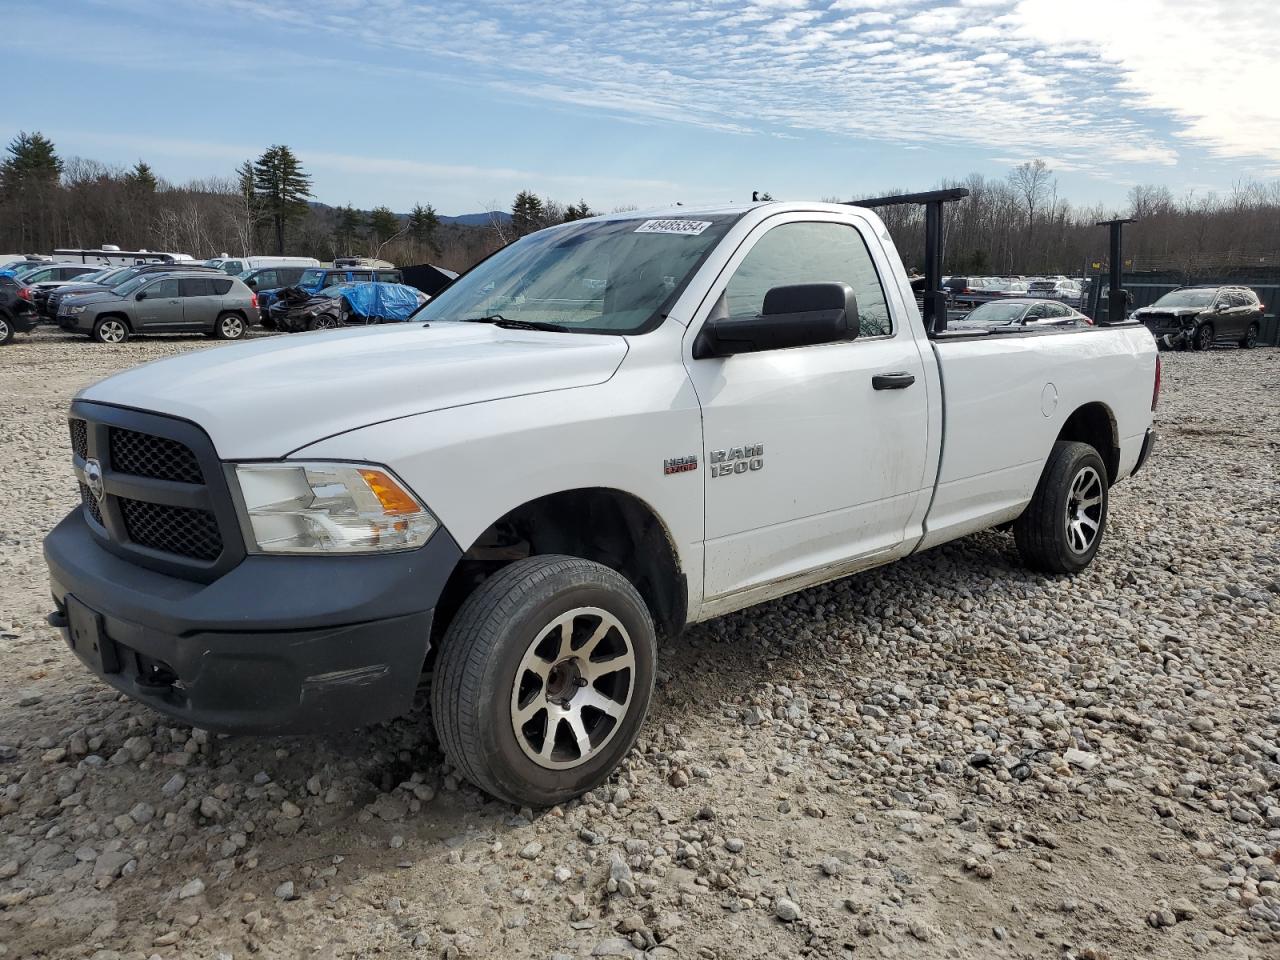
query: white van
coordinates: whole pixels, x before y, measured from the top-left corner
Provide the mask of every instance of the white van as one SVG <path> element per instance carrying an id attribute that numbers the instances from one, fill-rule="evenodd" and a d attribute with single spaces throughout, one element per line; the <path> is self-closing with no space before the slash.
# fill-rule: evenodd
<path id="1" fill-rule="evenodd" d="M 75 248 L 55 249 L 52 254 L 59 262 L 76 262 L 108 267 L 130 266 L 151 263 L 189 263 L 194 260 L 190 255 L 183 253 L 141 250 L 133 251 L 122 250 L 119 246 L 112 244 L 104 244 L 99 248 L 87 249 Z"/>
<path id="2" fill-rule="evenodd" d="M 321 266 L 320 261 L 314 258 L 282 256 L 278 257 L 262 256 L 233 257 L 225 253 L 221 256 L 204 261 L 204 265 L 216 268 L 230 275 L 238 275 L 246 271 L 263 268 L 278 267 L 297 267 L 308 268 Z"/>

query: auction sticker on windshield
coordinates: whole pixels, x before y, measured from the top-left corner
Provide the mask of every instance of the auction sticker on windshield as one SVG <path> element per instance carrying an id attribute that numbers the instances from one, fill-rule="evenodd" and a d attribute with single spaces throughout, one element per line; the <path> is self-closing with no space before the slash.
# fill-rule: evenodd
<path id="1" fill-rule="evenodd" d="M 698 236 L 713 224 L 711 222 L 676 219 L 657 219 L 646 221 L 634 231 L 638 233 L 652 233 Z"/>

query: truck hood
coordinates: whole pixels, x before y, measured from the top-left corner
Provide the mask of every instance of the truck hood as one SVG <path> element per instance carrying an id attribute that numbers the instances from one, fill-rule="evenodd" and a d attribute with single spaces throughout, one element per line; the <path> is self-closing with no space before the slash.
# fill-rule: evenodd
<path id="1" fill-rule="evenodd" d="M 1183 317 L 1195 316 L 1203 312 L 1205 308 L 1189 307 L 1162 307 L 1148 306 L 1136 310 L 1130 315 L 1138 318 L 1149 315 L 1161 315 Z"/>
<path id="2" fill-rule="evenodd" d="M 402 324 L 288 335 L 190 353 L 134 368 L 85 388 L 78 396 L 82 399 L 160 413 L 192 421 L 207 431 L 223 459 L 279 458 L 322 438 L 377 423 L 455 406 L 603 383 L 614 374 L 628 351 L 624 337 L 502 329 L 489 324 L 410 321 Z"/>

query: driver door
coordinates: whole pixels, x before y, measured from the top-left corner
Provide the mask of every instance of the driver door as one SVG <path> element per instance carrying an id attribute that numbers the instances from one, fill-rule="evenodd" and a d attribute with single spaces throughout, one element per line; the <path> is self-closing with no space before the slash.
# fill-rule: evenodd
<path id="1" fill-rule="evenodd" d="M 685 360 L 703 411 L 705 508 L 705 597 L 711 601 L 749 592 L 751 602 L 855 569 L 903 550 L 907 524 L 925 486 L 928 405 L 923 361 L 895 285 L 882 283 L 890 264 L 877 238 L 851 216 L 794 213 L 772 218 L 757 228 L 730 261 L 686 333 Z M 690 346 L 711 311 L 724 308 L 730 317 L 759 315 L 766 292 L 776 286 L 835 281 L 849 283 L 857 297 L 860 333 L 855 340 L 694 360 Z M 887 381 L 880 374 L 904 374 Z"/>
<path id="2" fill-rule="evenodd" d="M 135 309 L 138 329 L 143 330 L 158 331 L 180 328 L 184 321 L 183 304 L 179 292 L 179 280 L 175 278 L 162 278 L 144 287 L 146 297 L 136 303 Z"/>

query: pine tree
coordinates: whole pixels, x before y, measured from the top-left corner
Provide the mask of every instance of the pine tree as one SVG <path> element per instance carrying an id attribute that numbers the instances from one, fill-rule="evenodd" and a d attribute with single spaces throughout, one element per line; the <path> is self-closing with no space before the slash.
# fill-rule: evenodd
<path id="1" fill-rule="evenodd" d="M 350 254 L 356 237 L 362 232 L 364 224 L 364 215 L 349 204 L 347 206 L 337 208 L 337 216 L 335 226 L 335 235 L 338 247 L 343 255 Z"/>
<path id="2" fill-rule="evenodd" d="M 543 201 L 535 194 L 526 190 L 518 193 L 512 206 L 512 228 L 516 237 L 522 237 L 543 227 L 544 209 Z"/>
<path id="3" fill-rule="evenodd" d="M 421 203 L 414 206 L 409 218 L 410 232 L 414 239 L 433 256 L 439 256 L 441 248 L 437 238 L 440 223 L 437 213 L 432 205 L 428 203 L 424 207 Z"/>
<path id="4" fill-rule="evenodd" d="M 593 211 L 589 207 L 585 200 L 581 200 L 576 204 L 571 204 L 565 209 L 564 216 L 564 222 L 569 222 L 588 218 L 594 215 Z"/>
<path id="5" fill-rule="evenodd" d="M 287 225 L 305 215 L 308 210 L 307 198 L 311 197 L 311 179 L 303 170 L 300 161 L 286 145 L 274 145 L 266 150 L 253 165 L 253 173 L 255 194 L 263 214 L 271 219 L 274 225 L 277 253 L 283 255 L 285 247 L 284 239 Z"/>
<path id="6" fill-rule="evenodd" d="M 38 132 L 28 134 L 21 130 L 7 148 L 7 155 L 0 165 L 0 191 L 7 195 L 13 195 L 26 188 L 56 186 L 63 168 L 62 160 L 57 156 L 53 142 Z"/>
<path id="7" fill-rule="evenodd" d="M 384 242 L 399 232 L 403 228 L 399 219 L 387 206 L 379 206 L 370 211 L 368 223 L 370 238 L 375 246 Z"/>
<path id="8" fill-rule="evenodd" d="M 125 174 L 125 181 L 133 188 L 147 192 L 153 192 L 157 189 L 158 181 L 149 165 L 140 159 L 129 172 Z"/>

